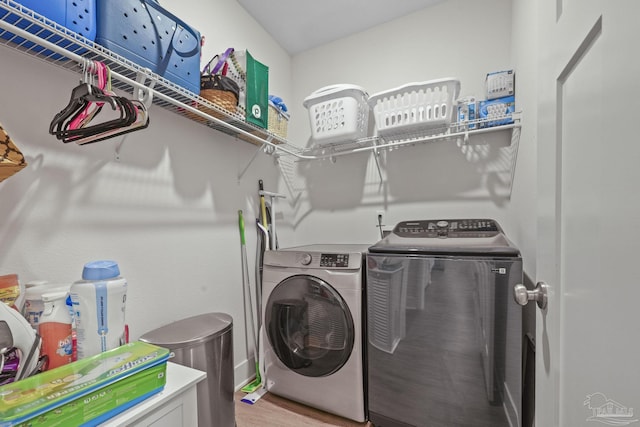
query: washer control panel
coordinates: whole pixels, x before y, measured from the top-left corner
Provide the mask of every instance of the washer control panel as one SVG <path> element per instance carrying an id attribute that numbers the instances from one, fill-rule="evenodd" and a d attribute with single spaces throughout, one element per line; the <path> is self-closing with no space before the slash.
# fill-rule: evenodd
<path id="1" fill-rule="evenodd" d="M 496 221 L 489 219 L 450 219 L 448 220 L 431 220 L 409 221 L 399 222 L 392 232 L 402 238 L 486 238 L 495 236 L 502 232 Z"/>
<path id="2" fill-rule="evenodd" d="M 322 253 L 320 257 L 320 267 L 349 267 L 349 254 L 331 253 L 332 254 Z"/>

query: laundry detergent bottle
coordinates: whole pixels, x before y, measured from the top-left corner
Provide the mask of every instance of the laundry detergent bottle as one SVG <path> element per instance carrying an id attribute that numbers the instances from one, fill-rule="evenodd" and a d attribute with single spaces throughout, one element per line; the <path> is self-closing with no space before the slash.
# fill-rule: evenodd
<path id="1" fill-rule="evenodd" d="M 89 357 L 125 344 L 125 310 L 127 287 L 127 280 L 121 277 L 118 264 L 114 261 L 101 260 L 87 263 L 83 269 L 82 280 L 72 283 L 70 292 L 73 308 L 77 345 L 77 359 Z"/>
<path id="2" fill-rule="evenodd" d="M 39 324 L 39 333 L 42 338 L 42 344 L 41 353 L 48 356 L 48 369 L 52 369 L 66 364 L 72 362 L 72 322 L 71 315 L 67 306 L 66 301 L 68 295 L 68 291 L 55 291 L 42 294 L 42 299 L 44 306 Z"/>

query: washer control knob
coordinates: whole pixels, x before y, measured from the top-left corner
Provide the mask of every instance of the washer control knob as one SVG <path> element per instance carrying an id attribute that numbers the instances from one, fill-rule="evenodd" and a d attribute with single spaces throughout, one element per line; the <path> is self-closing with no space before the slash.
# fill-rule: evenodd
<path id="1" fill-rule="evenodd" d="M 441 220 L 436 223 L 436 224 L 438 227 L 443 228 L 447 227 L 449 223 L 447 222 L 449 221 Z"/>
<path id="2" fill-rule="evenodd" d="M 308 265 L 310 264 L 312 260 L 312 256 L 308 253 L 305 253 L 301 255 L 300 259 L 300 263 L 303 265 Z"/>

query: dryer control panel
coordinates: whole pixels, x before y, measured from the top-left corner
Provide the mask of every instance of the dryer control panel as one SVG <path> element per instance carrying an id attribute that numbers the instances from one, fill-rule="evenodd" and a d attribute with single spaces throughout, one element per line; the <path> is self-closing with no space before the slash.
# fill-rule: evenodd
<path id="1" fill-rule="evenodd" d="M 320 257 L 320 267 L 349 267 L 349 254 L 342 254 L 334 253 L 328 254 L 323 252 Z"/>
<path id="2" fill-rule="evenodd" d="M 408 221 L 401 222 L 394 228 L 393 233 L 400 237 L 407 238 L 486 238 L 493 237 L 502 232 L 496 221 L 489 219 L 449 219 L 447 220 L 430 220 Z"/>
<path id="3" fill-rule="evenodd" d="M 292 268 L 294 267 L 312 270 L 312 269 L 349 271 L 362 269 L 364 257 L 368 250 L 369 245 L 365 244 L 316 244 L 286 248 L 282 248 L 277 250 L 265 251 L 264 258 L 264 266 Z"/>

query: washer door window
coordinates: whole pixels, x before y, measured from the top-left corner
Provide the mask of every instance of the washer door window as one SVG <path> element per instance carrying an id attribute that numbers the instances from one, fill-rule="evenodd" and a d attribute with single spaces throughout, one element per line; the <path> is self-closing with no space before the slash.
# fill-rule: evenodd
<path id="1" fill-rule="evenodd" d="M 340 369 L 347 361 L 353 348 L 354 340 L 354 327 L 351 313 L 346 303 L 335 289 L 317 277 L 305 275 L 296 275 L 288 278 L 279 283 L 270 294 L 265 310 L 265 324 L 269 341 L 278 358 L 290 369 L 304 376 L 319 377 L 330 375 Z"/>

